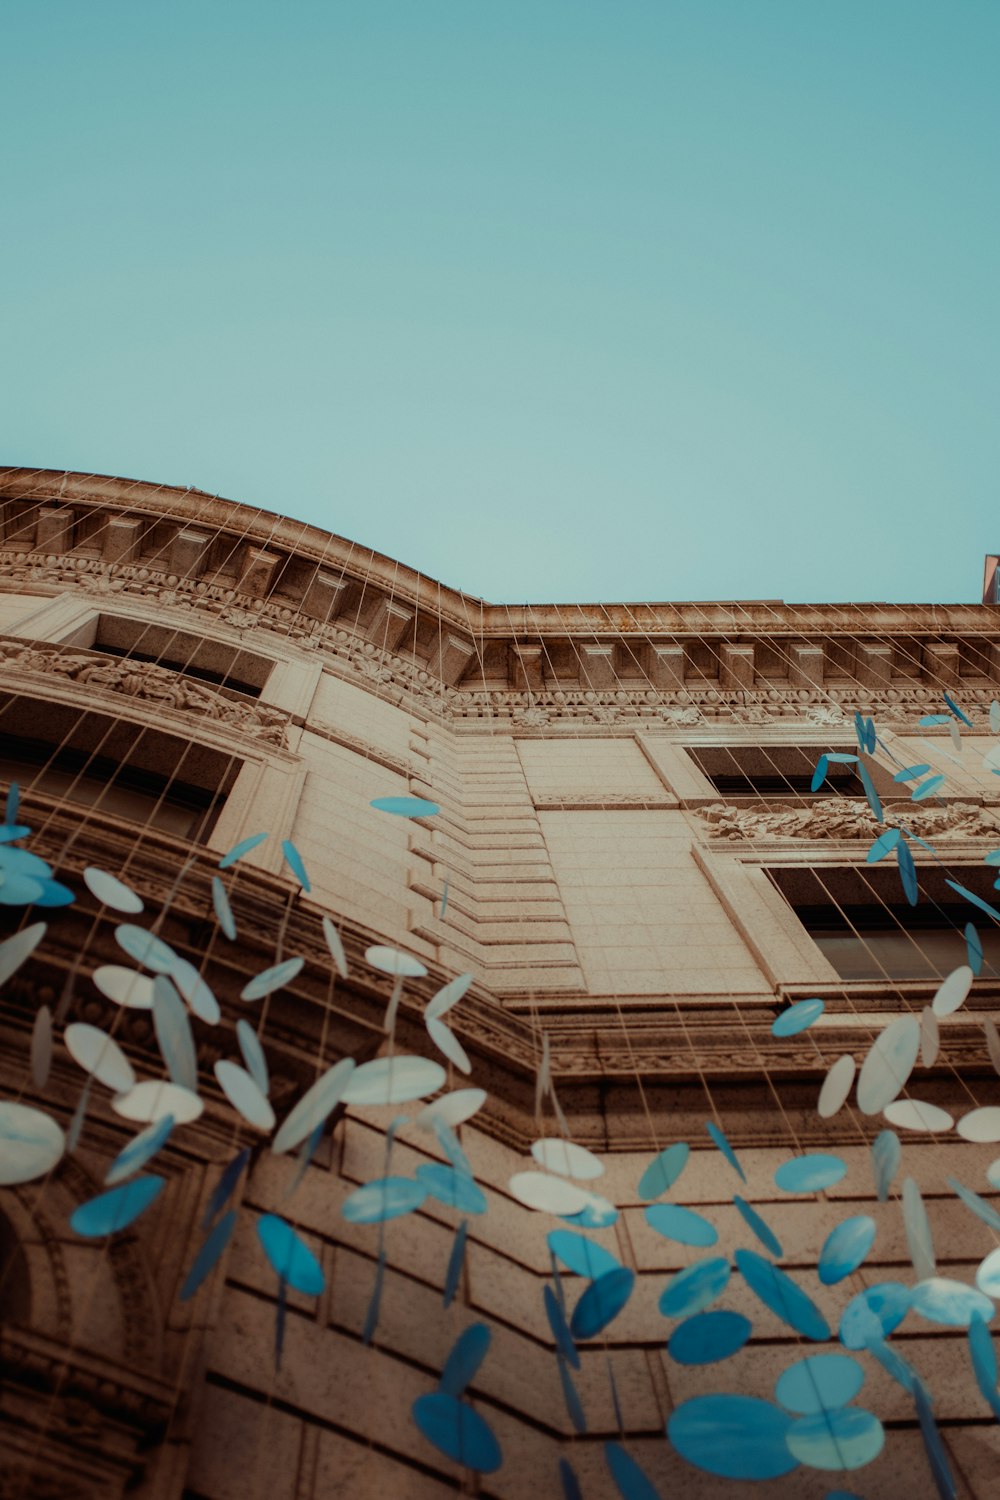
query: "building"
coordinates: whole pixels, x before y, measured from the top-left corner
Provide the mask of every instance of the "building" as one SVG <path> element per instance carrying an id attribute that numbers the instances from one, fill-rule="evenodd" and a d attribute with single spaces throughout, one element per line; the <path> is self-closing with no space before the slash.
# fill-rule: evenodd
<path id="1" fill-rule="evenodd" d="M 0 469 L 0 771 L 19 786 L 26 842 L 76 898 L 54 911 L 0 905 L 0 936 L 46 917 L 45 937 L 1 989 L 3 1098 L 44 1111 L 78 1140 L 45 1175 L 0 1191 L 4 1500 L 312 1500 L 325 1495 L 440 1500 L 457 1492 L 509 1499 L 564 1494 L 558 1460 L 570 1463 L 586 1500 L 617 1494 L 605 1443 L 618 1443 L 663 1495 L 820 1497 L 839 1487 L 877 1498 L 935 1493 L 913 1396 L 866 1349 L 861 1404 L 886 1423 L 886 1447 L 855 1475 L 795 1464 L 766 1482 L 725 1481 L 689 1463 L 663 1433 L 673 1410 L 705 1392 L 737 1392 L 771 1401 L 782 1369 L 826 1345 L 781 1322 L 734 1273 L 723 1304 L 752 1320 L 751 1340 L 726 1363 L 682 1364 L 665 1349 L 676 1323 L 658 1310 L 667 1279 L 705 1252 L 650 1225 L 637 1184 L 655 1152 L 686 1141 L 692 1153 L 669 1196 L 718 1232 L 718 1256 L 759 1245 L 733 1198 L 740 1193 L 780 1239 L 781 1263 L 836 1331 L 845 1304 L 869 1285 L 916 1280 L 899 1186 L 909 1175 L 923 1192 L 941 1276 L 970 1285 L 997 1232 L 954 1194 L 949 1178 L 995 1202 L 984 1173 L 998 1148 L 945 1129 L 900 1132 L 905 1160 L 885 1203 L 876 1201 L 870 1146 L 886 1122 L 848 1103 L 826 1119 L 816 1110 L 820 1087 L 838 1057 L 865 1058 L 887 1023 L 922 1010 L 966 955 L 970 916 L 986 957 L 966 1003 L 940 1021 L 941 1053 L 912 1083 L 917 1099 L 958 1116 L 998 1100 L 983 1024 L 996 1005 L 1000 950 L 991 919 L 946 881 L 990 904 L 999 796 L 990 713 L 1000 674 L 1000 618 L 989 605 L 790 605 L 774 602 L 489 606 L 329 533 L 199 492 L 80 474 Z M 459 974 L 473 981 L 447 1019 L 472 1068 L 450 1067 L 451 1087 L 481 1086 L 489 1097 L 460 1135 L 490 1211 L 471 1215 L 456 1300 L 441 1304 L 460 1213 L 434 1198 L 381 1226 L 343 1218 L 346 1197 L 385 1171 L 389 1122 L 420 1107 L 340 1105 L 311 1158 L 269 1150 L 269 1132 L 240 1120 L 213 1070 L 240 1059 L 235 1020 L 259 1028 L 278 1122 L 332 1062 L 383 1056 L 394 978 L 365 957 L 372 944 L 406 952 L 427 972 L 403 978 L 393 1054 L 439 1057 L 422 1017 L 428 1000 Z M 92 975 L 127 963 L 114 930 L 125 919 L 83 881 L 86 868 L 115 875 L 143 900 L 145 923 L 208 982 L 222 1019 L 193 1018 L 203 1114 L 173 1131 L 148 1168 L 167 1180 L 157 1199 L 120 1234 L 80 1236 L 68 1224 L 136 1130 L 63 1045 L 67 1023 L 107 1029 L 142 1079 L 165 1077 L 151 1010 L 113 1002 Z M 531 1142 L 560 1134 L 555 1108 L 606 1169 L 592 1186 L 621 1210 L 615 1223 L 590 1235 L 636 1275 L 631 1297 L 601 1335 L 581 1340 L 574 1380 L 587 1430 L 576 1430 L 542 1297 L 553 1270 L 546 1236 L 560 1221 L 518 1202 L 509 1179 L 533 1167 Z M 891 1344 L 927 1382 L 956 1495 L 984 1500 L 996 1492 L 997 1425 L 973 1375 L 965 1331 L 909 1313 Z M 503 1465 L 478 1477 L 436 1450 L 411 1418 L 413 1402 L 434 1391 L 455 1336 L 472 1321 L 488 1326 L 492 1344 L 468 1391 L 502 1448 Z M 323 1271 L 319 1295 L 282 1287 L 255 1229 L 262 1213 L 293 1223 Z M 236 1231 L 198 1292 L 181 1300 L 223 1170 L 251 1148 L 231 1187 Z M 815 1274 L 823 1242 L 845 1215 L 875 1219 L 875 1246 L 848 1280 L 825 1286 Z M 893 857 L 867 861 L 874 837 L 901 822 L 916 836 L 921 902 L 911 910 Z M 838 1156 L 847 1173 L 820 1192 L 784 1192 L 773 1173 L 802 1153 Z M 435 1135 L 410 1123 L 395 1132 L 389 1173 L 409 1177 L 443 1155 Z M 877 822 L 855 761 L 828 761 L 826 782 L 810 790 L 820 755 L 858 756 L 855 713 L 874 719 L 879 742 L 863 766 L 887 816 Z M 223 873 L 238 936 L 227 938 L 212 891 L 223 854 L 262 831 L 270 834 Z M 304 966 L 260 1001 L 240 1000 L 250 978 L 295 955 Z M 775 1037 L 776 1015 L 813 996 L 826 1008 L 811 1030 Z M 404 818 L 371 808 L 377 798 L 432 799 L 439 814 Z M 915 803 L 898 770 L 945 777 Z M 377 1327 L 363 1342 L 383 1250 L 385 1269 Z M 741 1182 L 705 1127 L 724 1132 L 747 1178 Z M 321 923 L 333 920 L 347 960 L 341 977 Z M 46 1065 L 43 1007 L 55 1029 Z"/>

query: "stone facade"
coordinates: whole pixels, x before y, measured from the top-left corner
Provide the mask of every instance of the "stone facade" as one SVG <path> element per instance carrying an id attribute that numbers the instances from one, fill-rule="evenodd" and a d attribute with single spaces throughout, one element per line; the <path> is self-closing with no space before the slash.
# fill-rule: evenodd
<path id="1" fill-rule="evenodd" d="M 132 1130 L 95 1086 L 78 1143 L 46 1181 L 0 1191 L 9 1293 L 2 1295 L 4 1389 L 0 1497 L 317 1500 L 327 1495 L 431 1500 L 458 1492 L 512 1500 L 561 1494 L 557 1458 L 569 1457 L 588 1500 L 615 1494 L 603 1443 L 620 1437 L 665 1497 L 751 1493 L 694 1470 L 666 1444 L 663 1425 L 679 1402 L 714 1389 L 766 1396 L 795 1353 L 812 1353 L 734 1277 L 728 1304 L 753 1318 L 752 1342 L 724 1366 L 679 1366 L 664 1349 L 671 1326 L 656 1306 L 667 1277 L 700 1254 L 651 1230 L 635 1187 L 654 1150 L 686 1139 L 693 1159 L 671 1195 L 715 1224 L 722 1254 L 750 1241 L 732 1201 L 734 1186 L 769 1219 L 796 1274 L 835 1329 L 846 1295 L 815 1280 L 820 1245 L 845 1212 L 873 1214 L 879 1237 L 849 1288 L 913 1278 L 897 1193 L 875 1202 L 868 1148 L 879 1125 L 852 1107 L 821 1121 L 815 1101 L 829 1064 L 846 1052 L 861 1060 L 886 1017 L 925 1004 L 935 980 L 843 979 L 782 893 L 799 870 L 841 880 L 863 867 L 878 826 L 864 799 L 724 796 L 698 764 L 698 750 L 851 752 L 855 709 L 876 719 L 887 823 L 936 842 L 959 881 L 1000 841 L 1000 783 L 992 774 L 987 713 L 1000 677 L 1000 614 L 988 606 L 705 604 L 503 607 L 483 603 L 319 530 L 200 493 L 100 477 L 0 469 L 0 709 L 11 762 L 34 754 L 38 776 L 22 775 L 30 845 L 75 892 L 31 960 L 0 992 L 4 1096 L 50 1109 L 68 1129 L 85 1080 L 57 1039 L 67 1019 L 107 1026 L 151 1076 L 162 1070 L 148 1013 L 117 1008 L 92 984 L 95 967 L 121 961 L 111 913 L 82 884 L 88 865 L 120 875 L 163 920 L 157 931 L 206 975 L 223 1008 L 219 1027 L 195 1026 L 205 1114 L 173 1135 L 155 1162 L 168 1187 L 132 1230 L 91 1242 L 67 1228 L 72 1208 L 92 1196 Z M 460 1136 L 491 1210 L 471 1223 L 459 1300 L 445 1313 L 441 1296 L 457 1215 L 437 1202 L 386 1225 L 384 1301 L 372 1348 L 361 1340 L 379 1256 L 379 1230 L 342 1219 L 344 1197 L 382 1171 L 393 1108 L 342 1110 L 305 1171 L 235 1123 L 211 1069 L 237 1052 L 232 1033 L 246 979 L 291 953 L 306 959 L 299 977 L 268 999 L 264 1039 L 279 1120 L 328 1061 L 378 1056 L 393 982 L 364 959 L 376 942 L 406 950 L 428 970 L 402 988 L 396 1046 L 430 1055 L 422 1009 L 442 983 L 469 971 L 474 984 L 449 1019 L 489 1100 Z M 540 1131 L 537 1080 L 544 1052 L 571 1135 L 606 1161 L 599 1189 L 622 1213 L 596 1237 L 638 1275 L 632 1299 L 602 1338 L 582 1343 L 576 1381 L 588 1428 L 578 1434 L 566 1411 L 542 1300 L 552 1219 L 521 1206 L 506 1188 Z M 997 1429 L 971 1378 L 964 1333 L 913 1320 L 895 1342 L 930 1384 L 958 1495 L 985 1500 L 996 1491 Z M 413 1400 L 433 1389 L 454 1336 L 473 1318 L 490 1326 L 493 1345 L 469 1393 L 503 1445 L 503 1467 L 479 1478 L 438 1454 L 409 1418 Z M 949 1176 L 981 1191 L 994 1149 L 951 1136 L 906 1141 L 907 1169 L 923 1189 L 943 1274 L 969 1281 L 995 1238 L 950 1192 Z M 883 1455 L 842 1485 L 878 1498 L 933 1493 L 913 1400 L 870 1358 L 862 1401 L 889 1425 Z M 919 1095 L 958 1110 L 997 1096 L 981 1025 L 999 989 L 989 966 L 965 1008 L 942 1025 L 942 1050 Z M 288 1292 L 280 1369 L 274 1363 L 278 1284 L 253 1231 L 261 1212 L 285 1213 L 307 1240 L 326 1273 L 319 1298 Z M 227 1254 L 194 1300 L 178 1300 L 220 1172 L 243 1144 L 255 1148 L 235 1192 L 240 1214 Z M 820 1196 L 791 1200 L 774 1185 L 774 1168 L 798 1150 L 837 1151 L 848 1175 Z M 229 889 L 240 937 L 226 941 L 213 918 L 211 880 L 226 849 L 265 828 L 272 835 L 234 868 Z M 57 1019 L 51 1078 L 39 1090 L 28 1067 L 33 1018 L 44 1003 Z M 105 794 L 80 772 L 55 781 L 55 748 L 83 765 L 130 764 L 139 779 Z M 827 1001 L 820 1025 L 779 1042 L 770 1027 L 782 1005 L 815 993 Z M 947 792 L 917 809 L 891 773 L 919 762 L 947 774 Z M 824 1496 L 839 1480 L 806 1467 L 754 1489 L 793 1499 Z M 405 1175 L 440 1153 L 430 1135 L 400 1128 L 391 1170 Z M 373 812 L 372 798 L 433 797 L 441 814 L 410 821 Z M 958 745 L 939 715 L 944 691 L 977 717 Z M 706 1119 L 724 1128 L 747 1173 L 743 1187 L 707 1137 Z M 319 919 L 334 918 L 346 949 L 348 979 L 335 978 Z M 282 861 L 281 839 L 293 839 L 310 874 L 306 893 Z M 180 783 L 195 812 L 168 807 Z"/>

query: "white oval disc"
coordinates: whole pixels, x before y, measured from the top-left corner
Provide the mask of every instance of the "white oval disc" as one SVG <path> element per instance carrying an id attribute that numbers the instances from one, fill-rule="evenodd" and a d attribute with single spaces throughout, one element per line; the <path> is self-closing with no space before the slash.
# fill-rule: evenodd
<path id="1" fill-rule="evenodd" d="M 916 1131 L 942 1132 L 952 1129 L 955 1120 L 947 1111 L 931 1103 L 909 1099 L 893 1101 L 883 1110 L 884 1118 L 893 1126 Z"/>
<path id="2" fill-rule="evenodd" d="M 467 992 L 473 981 L 473 974 L 465 973 L 452 980 L 436 993 L 427 1006 L 425 1013 L 425 1020 L 438 1019 L 455 1005 Z"/>
<path id="3" fill-rule="evenodd" d="M 68 1050 L 76 1063 L 100 1083 L 119 1093 L 126 1092 L 134 1086 L 136 1079 L 131 1063 L 116 1041 L 104 1030 L 86 1023 L 72 1023 L 65 1028 L 64 1040 Z"/>
<path id="4" fill-rule="evenodd" d="M 933 1066 L 938 1054 L 940 1043 L 940 1036 L 938 1020 L 932 1006 L 924 1006 L 921 1018 L 921 1041 L 920 1054 L 921 1062 L 924 1067 Z"/>
<path id="5" fill-rule="evenodd" d="M 446 1081 L 445 1071 L 438 1062 L 422 1057 L 405 1055 L 379 1058 L 363 1064 L 355 1069 L 342 1096 L 345 1103 L 361 1105 L 380 1105 L 403 1102 L 424 1097 L 440 1088 Z"/>
<path id="6" fill-rule="evenodd" d="M 580 1180 L 591 1180 L 603 1175 L 604 1166 L 600 1159 L 587 1149 L 560 1137 L 538 1139 L 531 1145 L 531 1154 L 540 1165 L 552 1172 Z"/>
<path id="7" fill-rule="evenodd" d="M 149 977 L 138 972 L 118 965 L 104 965 L 95 970 L 92 976 L 95 985 L 105 997 L 124 1007 L 151 1010 L 153 1005 L 153 983 Z"/>
<path id="8" fill-rule="evenodd" d="M 218 1060 L 214 1067 L 215 1074 L 221 1088 L 232 1105 L 251 1126 L 266 1132 L 272 1130 L 276 1122 L 275 1114 L 269 1102 L 251 1075 L 243 1068 L 227 1060 Z"/>
<path id="9" fill-rule="evenodd" d="M 32 1108 L 14 1102 L 2 1101 L 0 1105 L 0 1185 L 14 1185 L 35 1180 L 49 1172 L 60 1160 L 65 1149 L 65 1136 L 63 1130 L 50 1116 Z"/>
<path id="10" fill-rule="evenodd" d="M 941 984 L 932 1001 L 932 1008 L 936 1016 L 946 1016 L 957 1010 L 964 1002 L 967 997 L 974 978 L 972 969 L 966 964 L 955 969 Z"/>
<path id="11" fill-rule="evenodd" d="M 143 1123 L 149 1123 L 169 1114 L 173 1115 L 176 1125 L 188 1123 L 198 1118 L 204 1110 L 203 1102 L 196 1094 L 173 1083 L 157 1080 L 147 1080 L 137 1084 L 126 1094 L 117 1096 L 112 1102 L 112 1108 L 124 1118 Z"/>
<path id="12" fill-rule="evenodd" d="M 98 901 L 118 912 L 133 915 L 141 913 L 145 906 L 140 897 L 127 885 L 112 875 L 96 867 L 87 867 L 83 873 L 84 881 L 90 891 Z"/>
<path id="13" fill-rule="evenodd" d="M 509 1191 L 516 1199 L 528 1208 L 561 1216 L 575 1214 L 583 1211 L 590 1201 L 590 1194 L 564 1178 L 537 1171 L 526 1171 L 512 1175 L 508 1184 Z"/>
<path id="14" fill-rule="evenodd" d="M 485 1102 L 487 1097 L 486 1091 L 480 1088 L 467 1088 L 454 1091 L 444 1095 L 424 1107 L 414 1118 L 414 1124 L 419 1128 L 433 1131 L 435 1119 L 453 1127 L 463 1123 L 475 1115 Z"/>
<path id="15" fill-rule="evenodd" d="M 862 1112 L 869 1115 L 880 1113 L 904 1088 L 915 1064 L 920 1045 L 920 1025 L 915 1015 L 908 1014 L 897 1017 L 886 1026 L 872 1044 L 860 1071 L 857 1088 L 857 1103 Z"/>
<path id="16" fill-rule="evenodd" d="M 449 1027 L 444 1022 L 431 1018 L 425 1019 L 427 1031 L 431 1039 L 441 1052 L 462 1072 L 467 1074 L 471 1072 L 471 1063 L 464 1049 Z"/>
<path id="17" fill-rule="evenodd" d="M 960 1135 L 970 1141 L 980 1143 L 994 1143 L 1000 1140 L 1000 1106 L 985 1106 L 969 1112 L 959 1120 L 957 1128 Z"/>
<path id="18" fill-rule="evenodd" d="M 342 1100 L 348 1081 L 355 1070 L 355 1060 L 348 1057 L 340 1060 L 330 1068 L 311 1086 L 286 1117 L 272 1143 L 272 1150 L 276 1155 L 290 1150 L 308 1137 L 323 1123 Z"/>
<path id="19" fill-rule="evenodd" d="M 427 969 L 419 960 L 412 956 L 390 947 L 382 945 L 376 945 L 366 949 L 365 958 L 373 967 L 392 976 L 415 977 L 424 977 L 427 973 Z"/>
<path id="20" fill-rule="evenodd" d="M 840 1110 L 849 1095 L 856 1072 L 856 1062 L 851 1054 L 843 1054 L 829 1069 L 820 1091 L 817 1106 L 818 1113 L 821 1118 L 830 1118 Z"/>

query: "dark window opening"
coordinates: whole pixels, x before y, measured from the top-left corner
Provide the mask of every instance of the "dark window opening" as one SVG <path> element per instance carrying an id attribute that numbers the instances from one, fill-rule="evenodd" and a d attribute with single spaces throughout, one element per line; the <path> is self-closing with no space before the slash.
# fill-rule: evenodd
<path id="1" fill-rule="evenodd" d="M 863 797 L 864 791 L 854 765 L 834 762 L 829 765 L 827 776 L 821 788 L 814 794 L 810 789 L 816 765 L 824 747 L 818 746 L 759 745 L 688 748 L 688 753 L 721 796 L 728 798 L 746 796 L 776 798 L 796 798 L 842 796 Z M 856 753 L 856 747 L 846 745 L 827 748 L 850 754 Z"/>
<path id="2" fill-rule="evenodd" d="M 7 785 L 16 780 L 24 797 L 29 824 L 32 793 L 38 793 L 193 841 L 207 839 L 242 764 L 223 752 L 127 721 L 11 695 L 0 697 L 0 779 Z"/>
<path id="3" fill-rule="evenodd" d="M 155 664 L 244 697 L 258 698 L 274 666 L 271 659 L 191 633 L 172 629 L 123 616 L 101 614 L 60 643 L 82 648 L 120 659 Z"/>
<path id="4" fill-rule="evenodd" d="M 887 863 L 886 868 L 770 869 L 767 873 L 839 976 L 846 980 L 938 980 L 967 960 L 965 925 L 973 922 L 984 951 L 983 975 L 1000 977 L 1000 928 L 944 883 L 948 876 L 991 903 L 1000 906 L 1000 893 L 993 892 L 991 872 L 983 866 L 943 872 L 939 866 L 918 865 L 920 895 L 917 907 L 911 907 L 903 895 L 895 865 Z"/>

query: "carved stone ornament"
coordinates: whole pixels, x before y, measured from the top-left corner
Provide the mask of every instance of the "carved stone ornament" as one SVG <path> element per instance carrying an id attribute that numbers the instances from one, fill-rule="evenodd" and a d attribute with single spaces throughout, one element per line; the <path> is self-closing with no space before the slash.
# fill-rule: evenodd
<path id="1" fill-rule="evenodd" d="M 837 797 L 820 800 L 805 807 L 790 807 L 771 802 L 749 808 L 725 803 L 713 804 L 698 810 L 713 837 L 738 842 L 772 839 L 839 840 L 872 841 L 881 829 L 865 800 Z M 992 813 L 975 804 L 953 803 L 939 809 L 915 809 L 911 800 L 896 806 L 885 805 L 886 825 L 912 827 L 921 837 L 994 838 L 1000 830 L 1000 823 Z"/>
<path id="2" fill-rule="evenodd" d="M 180 673 L 153 663 L 109 659 L 101 654 L 31 645 L 17 639 L 0 639 L 0 667 L 15 667 L 19 673 L 60 677 L 86 686 L 89 691 L 110 692 L 156 703 L 173 710 L 191 713 L 238 728 L 251 737 L 280 747 L 284 747 L 288 715 L 264 705 L 241 703 L 210 687 L 186 678 Z"/>

